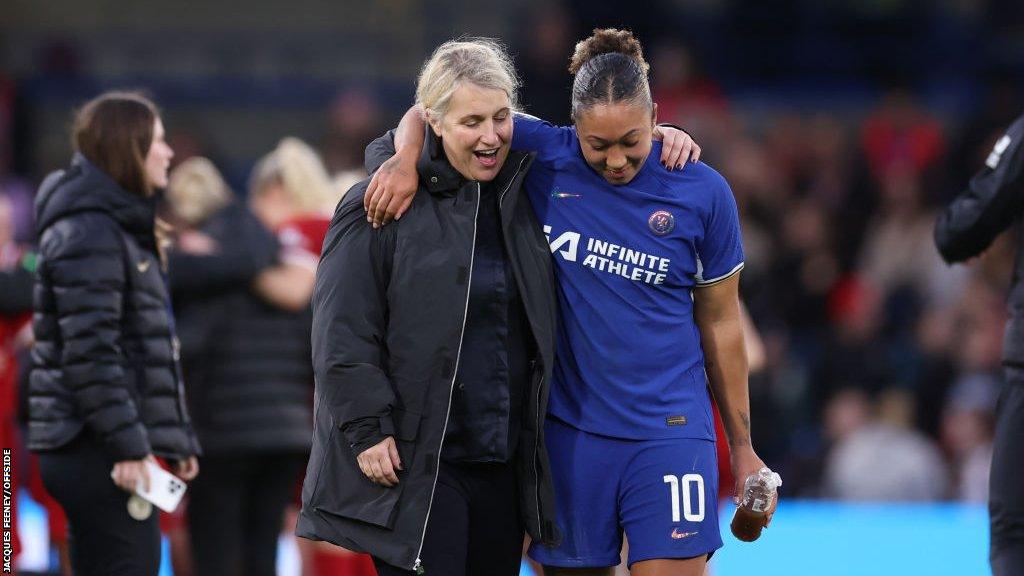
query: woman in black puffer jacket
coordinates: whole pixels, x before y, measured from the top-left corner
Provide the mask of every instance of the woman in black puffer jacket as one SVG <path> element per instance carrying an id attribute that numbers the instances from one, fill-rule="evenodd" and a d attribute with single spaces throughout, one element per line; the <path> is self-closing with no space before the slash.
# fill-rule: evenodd
<path id="1" fill-rule="evenodd" d="M 162 261 L 154 230 L 153 189 L 166 185 L 168 165 L 173 153 L 165 141 L 162 123 L 154 104 L 137 93 L 108 92 L 87 103 L 76 115 L 72 137 L 76 152 L 68 169 L 48 176 L 35 200 L 40 256 L 34 298 L 36 340 L 29 391 L 29 448 L 39 452 L 43 482 L 68 515 L 71 531 L 71 558 L 76 575 L 156 575 L 161 554 L 158 516 L 147 503 L 129 497 L 137 482 L 148 481 L 145 464 L 156 456 L 167 459 L 176 475 L 190 481 L 197 473 L 198 444 L 187 413 L 178 363 L 179 354 Z"/>

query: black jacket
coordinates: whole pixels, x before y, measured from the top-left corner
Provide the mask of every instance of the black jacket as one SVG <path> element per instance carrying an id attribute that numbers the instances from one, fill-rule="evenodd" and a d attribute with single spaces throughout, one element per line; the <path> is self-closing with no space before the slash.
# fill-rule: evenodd
<path id="1" fill-rule="evenodd" d="M 366 221 L 362 200 L 368 181 L 355 185 L 338 207 L 325 242 L 314 293 L 313 355 L 316 378 L 314 443 L 303 489 L 297 535 L 373 554 L 390 564 L 411 570 L 417 562 L 430 507 L 460 351 L 471 272 L 476 216 L 480 196 L 479 183 L 463 181 L 447 162 L 436 139 L 429 137 L 418 167 L 421 186 L 403 219 L 375 231 Z M 536 542 L 556 542 L 553 489 L 543 431 L 555 345 L 556 300 L 549 248 L 527 198 L 519 192 L 533 156 L 512 152 L 497 177 L 502 230 L 538 353 L 534 359 L 516 460 L 524 525 Z M 359 428 L 345 425 L 367 418 L 378 418 L 380 432 L 395 436 L 403 466 L 398 487 L 387 488 L 374 484 L 360 472 L 352 446 L 362 441 Z M 366 154 L 378 164 L 393 153 L 388 136 L 371 143 Z"/>
<path id="2" fill-rule="evenodd" d="M 201 229 L 219 244 L 216 254 L 200 256 L 171 252 L 169 259 L 170 276 L 182 346 L 182 362 L 187 379 L 190 405 L 197 433 L 207 455 L 307 452 L 311 444 L 313 375 L 310 360 L 310 312 L 286 312 L 267 303 L 252 293 L 251 283 L 258 273 L 275 262 L 278 249 L 277 239 L 242 204 L 232 203 L 206 220 Z"/>
<path id="3" fill-rule="evenodd" d="M 935 231 L 935 240 L 939 251 L 947 262 L 959 262 L 978 255 L 987 248 L 998 235 L 1013 225 L 1019 224 L 1024 216 L 1024 116 L 1017 118 L 986 159 L 986 166 L 972 178 L 967 189 L 939 216 Z M 1016 260 L 1008 303 L 1009 313 L 1003 347 L 1003 364 L 1024 368 L 1024 282 L 1020 276 L 1024 271 L 1024 245 L 1018 245 Z M 1024 243 L 1024 237 L 1019 237 L 1018 244 Z"/>
<path id="4" fill-rule="evenodd" d="M 99 438 L 111 460 L 139 459 L 150 453 L 178 460 L 200 452 L 185 405 L 178 361 L 179 350 L 170 315 L 169 298 L 153 233 L 154 214 L 153 201 L 125 191 L 78 153 L 68 170 L 51 174 L 42 185 L 36 201 L 36 217 L 39 240 L 39 259 L 34 297 L 34 329 L 36 338 L 29 388 L 28 446 L 34 450 L 57 449 L 85 430 Z"/>

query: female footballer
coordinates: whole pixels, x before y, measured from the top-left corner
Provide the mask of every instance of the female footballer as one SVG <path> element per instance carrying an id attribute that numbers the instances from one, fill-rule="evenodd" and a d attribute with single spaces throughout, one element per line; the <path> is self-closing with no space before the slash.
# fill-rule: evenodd
<path id="1" fill-rule="evenodd" d="M 722 413 L 731 450 L 731 467 L 738 484 L 765 465 L 751 447 L 747 370 L 738 293 L 743 254 L 736 204 L 726 180 L 704 163 L 677 172 L 659 165 L 662 143 L 651 141 L 657 121 L 640 44 L 630 32 L 603 28 L 577 45 L 569 69 L 574 75 L 571 108 L 574 127 L 556 127 L 530 116 L 516 115 L 512 148 L 535 151 L 536 159 L 526 181 L 527 195 L 546 233 L 554 260 L 561 314 L 546 433 L 553 471 L 559 528 L 565 537 L 558 546 L 532 545 L 530 555 L 545 566 L 546 574 L 608 574 L 618 562 L 624 532 L 630 543 L 628 563 L 634 576 L 703 575 L 708 558 L 722 545 L 716 511 L 718 477 L 708 379 Z M 422 121 L 410 112 L 396 134 L 396 154 L 385 171 L 392 205 L 402 206 L 415 188 L 407 177 L 421 147 Z"/>

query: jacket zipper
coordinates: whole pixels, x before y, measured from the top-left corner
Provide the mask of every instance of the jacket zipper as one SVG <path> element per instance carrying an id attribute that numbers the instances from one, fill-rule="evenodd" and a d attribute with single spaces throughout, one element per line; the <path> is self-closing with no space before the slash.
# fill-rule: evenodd
<path id="1" fill-rule="evenodd" d="M 416 574 L 421 575 L 425 573 L 425 569 L 422 564 L 421 555 L 437 482 L 439 474 L 441 455 L 449 417 L 455 383 L 457 376 L 467 317 L 472 281 L 472 273 L 474 261 L 477 230 L 477 222 L 481 197 L 481 185 L 477 182 L 478 192 L 474 217 L 473 230 L 473 238 L 471 246 L 469 270 L 467 277 L 467 286 L 462 325 L 452 378 L 450 385 L 448 405 L 440 444 L 439 444 L 435 469 L 435 476 L 433 482 L 425 520 L 415 563 L 413 568 Z"/>
<path id="2" fill-rule="evenodd" d="M 542 373 L 537 386 L 535 414 L 536 412 L 536 428 L 533 464 L 535 487 L 534 492 L 538 526 L 538 532 L 541 536 L 542 541 L 544 538 L 544 521 L 541 514 L 539 498 L 540 486 L 540 481 L 539 472 L 537 466 L 537 461 L 539 457 L 539 440 L 543 431 L 541 428 L 540 397 L 544 382 L 543 371 L 546 367 L 541 366 Z"/>
<path id="3" fill-rule="evenodd" d="M 540 394 L 543 387 L 544 379 L 542 375 L 537 385 L 536 403 L 535 408 L 536 418 L 534 454 L 533 461 L 534 480 L 536 485 L 534 492 L 538 526 L 538 531 L 543 538 L 544 533 L 543 520 L 541 515 L 539 497 L 540 483 L 539 472 L 537 468 L 537 459 L 539 452 L 539 440 L 541 432 L 540 428 L 541 424 L 540 405 Z M 499 214 L 505 195 L 511 187 L 511 180 L 509 184 L 502 192 L 499 197 Z M 517 177 L 527 159 L 525 157 L 520 163 L 519 167 L 513 176 L 513 180 Z M 520 284 L 520 291 L 525 294 L 525 292 Z M 517 282 L 521 283 L 521 279 L 517 277 Z"/>

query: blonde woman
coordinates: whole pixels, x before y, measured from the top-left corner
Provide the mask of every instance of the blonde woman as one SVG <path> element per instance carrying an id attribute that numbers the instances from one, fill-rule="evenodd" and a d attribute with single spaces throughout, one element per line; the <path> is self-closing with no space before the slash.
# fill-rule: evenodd
<path id="1" fill-rule="evenodd" d="M 282 140 L 274 150 L 258 162 L 250 179 L 250 207 L 263 224 L 276 234 L 282 246 L 281 266 L 257 279 L 257 289 L 273 299 L 275 303 L 293 311 L 304 310 L 309 306 L 320 249 L 329 223 L 329 216 L 338 196 L 318 154 L 304 142 L 296 138 L 289 137 Z"/>
<path id="2" fill-rule="evenodd" d="M 421 191 L 399 223 L 377 230 L 367 221 L 362 203 L 367 181 L 357 184 L 339 205 L 325 243 L 314 294 L 313 358 L 316 375 L 314 447 L 307 470 L 298 535 L 373 554 L 379 575 L 411 574 L 414 569 L 445 576 L 518 574 L 524 528 L 538 541 L 554 541 L 552 487 L 541 428 L 554 352 L 555 300 L 551 265 L 542 231 L 520 188 L 532 157 L 509 151 L 517 83 L 509 58 L 494 42 L 446 42 L 423 66 L 416 97 L 431 114 L 430 136 L 419 164 Z"/>

